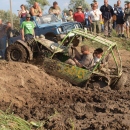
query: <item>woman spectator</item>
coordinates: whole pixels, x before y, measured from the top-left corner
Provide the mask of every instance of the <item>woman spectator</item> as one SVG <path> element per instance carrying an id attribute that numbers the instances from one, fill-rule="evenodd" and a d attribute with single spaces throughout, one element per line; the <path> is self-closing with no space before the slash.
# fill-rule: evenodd
<path id="1" fill-rule="evenodd" d="M 18 13 L 18 15 L 20 18 L 20 24 L 21 26 L 22 22 L 26 20 L 26 14 L 30 12 L 27 10 L 26 9 L 26 8 L 23 4 L 19 7 L 21 7 L 21 9 Z"/>
<path id="2" fill-rule="evenodd" d="M 129 34 L 130 24 L 130 2 L 127 3 L 127 7 L 124 11 L 125 15 L 125 20 L 126 30 L 127 38 L 129 38 Z"/>

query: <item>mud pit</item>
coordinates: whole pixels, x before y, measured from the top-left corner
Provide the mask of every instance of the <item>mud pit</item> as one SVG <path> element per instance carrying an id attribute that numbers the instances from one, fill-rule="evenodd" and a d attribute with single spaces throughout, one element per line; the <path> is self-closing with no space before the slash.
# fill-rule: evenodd
<path id="1" fill-rule="evenodd" d="M 130 84 L 129 79 L 130 81 L 130 75 L 129 75 L 127 83 L 125 86 L 125 89 L 118 91 L 114 91 L 107 87 L 103 89 L 96 87 L 92 90 L 92 89 L 85 90 L 77 87 L 72 86 L 71 84 L 63 80 L 50 76 L 41 70 L 37 67 L 32 65 L 20 63 L 9 63 L 2 61 L 0 61 L 0 105 L 0 109 L 5 111 L 10 108 L 10 111 L 13 112 L 26 120 L 45 121 L 44 129 L 57 130 L 71 130 L 69 129 L 76 130 L 116 130 L 114 129 L 123 130 L 130 130 Z M 128 67 L 130 66 L 130 62 L 128 59 L 126 63 L 126 59 L 125 57 L 124 66 L 124 70 L 128 73 L 130 73 L 130 69 Z M 125 53 L 128 57 L 129 53 Z"/>

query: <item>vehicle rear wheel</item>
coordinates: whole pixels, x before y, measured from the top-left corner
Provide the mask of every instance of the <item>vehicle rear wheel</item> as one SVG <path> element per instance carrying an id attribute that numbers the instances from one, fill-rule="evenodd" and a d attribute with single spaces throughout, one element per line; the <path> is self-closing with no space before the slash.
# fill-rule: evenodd
<path id="1" fill-rule="evenodd" d="M 28 56 L 26 49 L 21 45 L 17 43 L 13 44 L 9 45 L 10 46 L 6 49 L 5 58 L 7 61 L 12 61 L 23 62 L 27 62 Z"/>
<path id="2" fill-rule="evenodd" d="M 111 89 L 118 90 L 122 89 L 124 86 L 127 80 L 127 74 L 123 73 L 114 86 L 113 84 L 111 88 Z"/>

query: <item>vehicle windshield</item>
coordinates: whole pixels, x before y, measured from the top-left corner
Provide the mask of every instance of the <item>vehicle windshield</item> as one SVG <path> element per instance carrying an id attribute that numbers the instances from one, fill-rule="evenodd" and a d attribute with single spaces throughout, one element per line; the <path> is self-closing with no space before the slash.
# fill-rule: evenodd
<path id="1" fill-rule="evenodd" d="M 55 22 L 59 21 L 57 17 L 55 15 L 47 14 L 49 15 L 44 15 L 41 17 L 36 17 L 36 20 L 37 24 L 40 24 L 38 25 L 43 24 L 54 22 Z"/>

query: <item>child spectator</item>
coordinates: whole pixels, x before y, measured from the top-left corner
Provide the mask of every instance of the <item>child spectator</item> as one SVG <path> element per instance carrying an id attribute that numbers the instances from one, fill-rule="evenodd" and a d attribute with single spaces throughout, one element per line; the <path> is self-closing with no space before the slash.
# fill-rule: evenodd
<path id="1" fill-rule="evenodd" d="M 89 17 L 89 12 L 88 8 L 86 8 L 86 12 L 84 13 L 85 15 L 85 24 L 87 28 L 90 26 Z"/>

